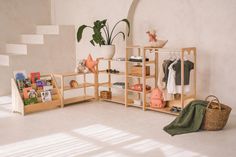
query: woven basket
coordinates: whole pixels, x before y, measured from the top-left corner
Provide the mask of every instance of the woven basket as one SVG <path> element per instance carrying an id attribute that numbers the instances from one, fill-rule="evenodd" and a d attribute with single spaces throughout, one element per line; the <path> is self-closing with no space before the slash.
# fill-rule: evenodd
<path id="1" fill-rule="evenodd" d="M 205 114 L 201 128 L 205 130 L 212 131 L 220 130 L 224 128 L 228 120 L 229 116 L 230 113 L 232 109 L 228 106 L 220 103 L 218 98 L 216 96 L 210 95 L 204 100 L 208 101 L 210 97 L 211 98 L 213 99 L 208 103 Z"/>

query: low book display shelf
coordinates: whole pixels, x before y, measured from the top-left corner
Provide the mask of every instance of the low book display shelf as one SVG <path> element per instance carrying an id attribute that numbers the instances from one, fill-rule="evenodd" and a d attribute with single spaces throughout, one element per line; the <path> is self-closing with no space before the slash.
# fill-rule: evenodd
<path id="1" fill-rule="evenodd" d="M 14 79 L 11 80 L 12 88 L 12 111 L 15 112 L 20 113 L 23 115 L 30 113 L 57 108 L 62 106 L 61 105 L 60 92 L 59 93 L 58 88 L 56 85 L 54 77 L 51 75 L 45 75 L 41 76 L 42 80 L 44 78 L 50 78 L 52 83 L 51 96 L 51 100 L 49 101 L 44 102 L 42 101 L 41 92 L 44 90 L 42 89 L 35 89 L 35 90 L 37 94 L 37 99 L 38 99 L 36 103 L 32 104 L 25 105 L 23 96 L 23 92 L 19 90 L 16 80 Z"/>

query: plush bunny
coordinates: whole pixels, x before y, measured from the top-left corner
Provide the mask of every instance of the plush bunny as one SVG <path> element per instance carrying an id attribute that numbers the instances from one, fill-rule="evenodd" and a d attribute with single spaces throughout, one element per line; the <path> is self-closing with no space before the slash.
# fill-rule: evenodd
<path id="1" fill-rule="evenodd" d="M 89 72 L 89 70 L 86 66 L 86 64 L 85 66 L 86 61 L 84 58 L 83 60 L 79 60 L 79 61 L 76 68 L 75 67 L 75 72 L 78 73 L 85 73 Z"/>

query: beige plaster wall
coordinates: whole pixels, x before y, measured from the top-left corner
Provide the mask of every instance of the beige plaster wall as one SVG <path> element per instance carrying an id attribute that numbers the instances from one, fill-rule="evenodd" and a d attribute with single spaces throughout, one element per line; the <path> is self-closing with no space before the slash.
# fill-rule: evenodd
<path id="1" fill-rule="evenodd" d="M 1 20 L 0 29 L 0 52 L 3 52 L 5 47 L 5 43 L 9 42 L 12 43 L 18 42 L 20 37 L 19 35 L 22 33 L 30 33 L 34 32 L 35 26 L 35 25 L 40 24 L 50 24 L 51 16 L 51 5 L 50 0 L 0 0 L 0 22 Z"/>
<path id="2" fill-rule="evenodd" d="M 234 97 L 234 92 L 236 92 L 236 82 L 235 84 L 236 73 L 234 64 L 236 56 L 234 52 L 236 48 L 235 42 L 236 40 L 236 34 L 234 29 L 236 28 L 236 1 L 232 0 L 206 0 L 208 1 L 200 0 L 196 1 L 192 0 L 137 0 L 137 4 L 131 14 L 133 25 L 133 35 L 132 39 L 135 44 L 144 44 L 146 40 L 145 32 L 148 27 L 156 28 L 160 38 L 167 39 L 169 40 L 167 47 L 175 47 L 196 46 L 198 51 L 197 78 L 198 84 L 197 89 L 198 97 L 203 98 L 209 94 L 215 94 L 224 102 L 233 106 L 236 108 L 236 101 Z M 54 0 L 54 6 L 52 6 L 54 15 L 53 22 L 59 24 L 73 24 L 78 27 L 79 25 L 92 23 L 94 20 L 106 18 L 112 22 L 127 16 L 132 1 L 122 0 L 72 0 L 68 2 L 61 0 Z M 83 58 L 89 53 L 95 50 L 89 43 L 90 34 L 87 32 L 82 42 L 77 45 L 77 58 Z M 117 43 L 122 50 L 124 47 L 122 42 L 118 40 Z M 122 56 L 125 51 L 119 51 L 117 55 Z"/>

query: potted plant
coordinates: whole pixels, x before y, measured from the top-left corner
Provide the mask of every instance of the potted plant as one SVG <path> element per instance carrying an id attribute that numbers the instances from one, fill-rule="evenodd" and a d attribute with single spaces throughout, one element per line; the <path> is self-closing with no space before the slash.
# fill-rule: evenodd
<path id="1" fill-rule="evenodd" d="M 123 22 L 127 25 L 128 29 L 127 37 L 130 33 L 130 24 L 128 20 L 129 19 L 123 19 L 119 21 L 112 27 L 111 32 L 109 26 L 107 23 L 107 21 L 106 19 L 104 20 L 98 20 L 93 23 L 95 25 L 91 26 L 86 25 L 82 25 L 78 28 L 77 35 L 77 40 L 79 43 L 82 38 L 82 35 L 84 31 L 85 28 L 89 28 L 89 29 L 93 30 L 92 38 L 90 41 L 90 42 L 94 47 L 96 44 L 100 46 L 102 50 L 102 57 L 106 59 L 110 59 L 114 56 L 115 52 L 115 45 L 113 45 L 113 42 L 116 37 L 120 35 L 122 35 L 124 41 L 126 36 L 125 33 L 122 31 L 120 31 L 115 34 L 114 35 L 114 31 L 118 24 L 122 23 Z"/>

